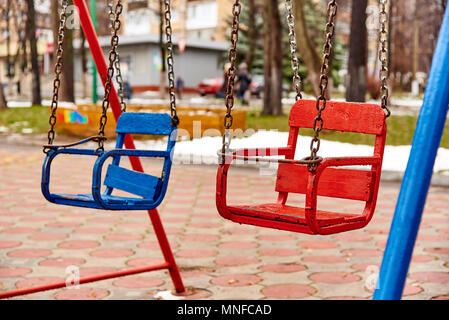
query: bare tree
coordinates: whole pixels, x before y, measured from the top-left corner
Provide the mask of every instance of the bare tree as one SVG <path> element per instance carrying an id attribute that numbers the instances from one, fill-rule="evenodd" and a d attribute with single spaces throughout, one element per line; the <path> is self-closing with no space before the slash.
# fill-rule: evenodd
<path id="1" fill-rule="evenodd" d="M 0 109 L 6 109 L 7 107 L 7 103 L 4 89 L 3 84 L 2 78 L 0 73 Z M 3 18 L 5 15 L 5 10 L 4 3 L 1 3 L 1 17 Z"/>
<path id="2" fill-rule="evenodd" d="M 414 5 L 411 5 L 409 0 L 397 0 L 391 2 L 391 47 L 391 67 L 390 65 L 392 83 L 396 86 L 400 87 L 404 90 L 409 90 L 412 82 L 414 65 L 417 72 L 426 74 L 429 72 L 434 50 L 444 14 L 442 3 L 440 0 L 413 0 Z M 419 54 L 414 56 L 414 47 L 416 43 L 414 40 L 415 35 L 419 37 Z M 419 22 L 419 27 L 416 34 L 413 21 Z M 415 15 L 415 6 L 417 15 Z"/>
<path id="3" fill-rule="evenodd" d="M 3 84 L 0 80 L 0 109 L 7 109 L 7 103 L 4 91 Z"/>
<path id="4" fill-rule="evenodd" d="M 365 102 L 366 86 L 366 81 L 367 73 L 366 69 L 367 59 L 367 35 L 366 20 L 367 16 L 366 12 L 367 6 L 367 0 L 352 0 L 351 27 L 348 66 L 348 73 L 346 89 L 346 101 Z"/>
<path id="5" fill-rule="evenodd" d="M 81 53 L 82 76 L 82 86 L 83 98 L 87 98 L 89 96 L 88 89 L 88 65 L 87 67 L 88 60 L 86 51 L 85 47 L 86 39 L 84 31 L 81 28 L 80 32 L 81 36 L 81 43 L 80 47 Z"/>
<path id="6" fill-rule="evenodd" d="M 257 12 L 256 4 L 256 0 L 248 0 L 248 50 L 245 59 L 249 70 L 251 70 L 253 65 L 254 60 L 254 56 L 257 44 L 258 35 L 258 31 L 256 27 L 256 10 Z"/>
<path id="7" fill-rule="evenodd" d="M 33 0 L 27 0 L 28 15 L 27 24 L 28 35 L 27 35 L 30 45 L 31 60 L 32 72 L 32 105 L 41 105 L 41 96 L 40 73 L 40 69 L 38 61 L 37 41 L 36 36 L 35 11 L 34 2 Z"/>
<path id="8" fill-rule="evenodd" d="M 75 102 L 74 77 L 74 58 L 73 35 L 73 30 L 69 26 L 66 30 L 63 48 L 64 48 L 63 64 L 64 65 L 62 73 L 61 94 L 61 100 L 71 102 Z"/>
<path id="9" fill-rule="evenodd" d="M 69 24 L 65 30 L 63 50 L 63 68 L 61 76 L 61 85 L 60 98 L 62 101 L 75 102 L 74 85 L 74 60 L 73 37 L 73 32 L 72 28 Z M 58 0 L 52 0 L 51 6 L 53 23 L 53 34 L 55 54 L 57 50 L 59 30 L 59 19 L 60 21 L 59 12 L 60 7 Z"/>
<path id="10" fill-rule="evenodd" d="M 282 55 L 280 49 L 282 46 L 281 28 L 282 28 L 277 0 L 264 0 L 265 5 L 264 12 L 265 25 L 264 32 L 264 77 L 265 81 L 264 88 L 264 96 L 263 115 L 282 115 L 282 88 L 283 72 Z"/>
<path id="11" fill-rule="evenodd" d="M 164 17 L 165 19 L 164 12 L 164 7 L 163 0 L 159 0 L 159 15 L 160 19 L 159 30 L 159 40 L 160 52 L 161 60 L 160 81 L 159 90 L 160 94 L 160 98 L 164 98 L 165 97 L 166 89 L 166 70 L 165 57 L 166 53 L 165 46 L 163 38 L 164 38 Z"/>
<path id="12" fill-rule="evenodd" d="M 321 62 L 321 58 L 312 39 L 309 34 L 307 24 L 304 8 L 306 0 L 295 0 L 294 4 L 296 23 L 296 37 L 298 45 L 298 50 L 302 58 L 302 60 L 306 66 L 308 71 L 308 79 L 313 86 L 314 94 L 317 95 L 319 94 L 319 85 Z"/>

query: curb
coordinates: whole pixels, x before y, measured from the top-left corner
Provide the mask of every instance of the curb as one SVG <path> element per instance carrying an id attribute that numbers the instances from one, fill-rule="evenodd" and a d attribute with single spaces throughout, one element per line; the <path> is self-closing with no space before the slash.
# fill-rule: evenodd
<path id="1" fill-rule="evenodd" d="M 391 182 L 402 183 L 404 172 L 388 171 L 382 171 L 381 181 L 384 182 Z M 449 188 L 449 175 L 444 175 L 436 173 L 434 173 L 431 180 L 431 186 L 438 187 L 445 187 Z"/>

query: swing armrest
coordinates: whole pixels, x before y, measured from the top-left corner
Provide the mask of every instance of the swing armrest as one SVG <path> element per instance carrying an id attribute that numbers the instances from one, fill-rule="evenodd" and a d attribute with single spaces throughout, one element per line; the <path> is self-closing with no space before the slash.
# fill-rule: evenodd
<path id="1" fill-rule="evenodd" d="M 292 151 L 292 149 L 288 147 L 282 147 L 280 148 L 275 147 L 271 148 L 261 148 L 241 149 L 231 150 L 230 153 L 223 154 L 220 149 L 217 153 L 220 158 L 225 157 L 225 162 L 231 164 L 235 160 L 240 159 L 249 160 L 253 160 L 259 162 L 274 162 L 266 158 L 270 157 L 281 156 L 285 156 L 289 155 Z"/>
<path id="2" fill-rule="evenodd" d="M 325 158 L 320 164 L 320 166 L 324 168 L 329 167 L 355 166 L 373 166 L 381 164 L 381 158 L 378 156 L 372 156 L 368 157 L 345 157 Z"/>
<path id="3" fill-rule="evenodd" d="M 222 181 L 220 190 L 223 190 L 226 195 L 226 189 L 227 173 L 231 165 L 232 161 L 236 160 L 236 156 L 254 156 L 261 157 L 284 156 L 291 152 L 291 148 L 287 147 L 283 147 L 279 148 L 262 148 L 240 149 L 235 150 L 232 152 L 232 156 L 226 157 L 231 161 L 226 161 L 224 164 L 220 165 L 220 168 L 218 172 L 218 181 Z M 265 154 L 261 155 L 260 154 L 262 150 Z"/>
<path id="4" fill-rule="evenodd" d="M 244 156 L 268 156 L 266 157 L 275 156 L 284 156 L 291 152 L 291 148 L 285 147 L 283 147 L 279 148 L 276 147 L 272 148 L 254 148 L 246 149 L 248 148 L 241 149 L 237 149 L 232 152 L 233 155 Z"/>
<path id="5" fill-rule="evenodd" d="M 72 154 L 81 155 L 94 156 L 98 156 L 98 155 L 94 149 L 78 149 L 66 148 L 63 148 L 59 149 L 52 149 L 49 153 L 48 155 L 53 158 L 59 154 Z"/>
<path id="6" fill-rule="evenodd" d="M 171 156 L 171 152 L 167 151 L 142 150 L 130 149 L 115 149 L 110 151 L 103 154 L 100 158 L 105 158 L 117 156 L 126 156 L 145 157 L 166 158 Z"/>
<path id="7" fill-rule="evenodd" d="M 320 163 L 316 172 L 309 172 L 307 186 L 308 190 L 306 194 L 306 210 L 305 214 L 307 222 L 311 229 L 316 234 L 328 234 L 326 228 L 319 225 L 319 224 L 316 218 L 318 191 L 318 187 L 321 175 L 329 167 L 359 166 L 379 166 L 383 163 L 379 156 L 372 156 L 370 157 L 348 157 L 326 158 Z"/>
<path id="8" fill-rule="evenodd" d="M 68 148 L 53 148 L 49 149 L 42 168 L 41 190 L 45 198 L 50 202 L 54 202 L 54 198 L 51 196 L 50 189 L 50 183 L 51 165 L 55 157 L 61 154 L 71 154 L 89 156 L 99 156 L 96 154 L 96 150 L 92 149 L 76 149 L 66 147 Z"/>
<path id="9" fill-rule="evenodd" d="M 63 148 L 61 149 L 50 149 L 50 150 L 47 154 L 43 167 L 43 183 L 44 183 L 48 184 L 49 180 L 51 165 L 54 158 L 60 154 L 71 154 L 80 155 L 95 156 L 99 156 L 96 154 L 96 150 L 92 149 L 79 149 L 67 148 Z"/>
<path id="10" fill-rule="evenodd" d="M 102 173 L 104 165 L 107 159 L 110 158 L 120 159 L 122 157 L 140 157 L 163 158 L 165 159 L 164 166 L 164 172 L 168 177 L 170 173 L 171 163 L 170 159 L 171 157 L 171 151 L 165 151 L 144 150 L 128 149 L 113 149 L 113 150 L 106 152 L 97 159 L 93 169 L 92 192 L 95 202 L 102 207 L 111 210 L 116 210 L 126 208 L 127 205 L 109 204 L 104 201 L 101 194 L 102 182 Z M 152 209 L 158 206 L 162 202 L 167 186 L 168 178 L 162 179 L 165 181 L 159 194 L 155 200 L 150 204 L 142 205 L 142 207 Z M 135 175 L 142 175 L 149 176 L 142 173 L 134 172 Z M 116 166 L 118 166 L 117 162 Z"/>
<path id="11" fill-rule="evenodd" d="M 76 146 L 92 141 L 94 142 L 105 141 L 107 140 L 107 138 L 103 136 L 93 136 L 76 142 L 64 145 L 53 145 L 47 144 L 43 146 L 44 150 L 50 151 L 53 150 L 58 151 L 64 149 L 70 148 Z"/>

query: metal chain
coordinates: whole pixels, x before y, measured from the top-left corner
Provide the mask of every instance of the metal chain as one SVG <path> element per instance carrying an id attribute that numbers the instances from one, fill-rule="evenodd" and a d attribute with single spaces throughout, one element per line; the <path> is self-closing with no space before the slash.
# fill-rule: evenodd
<path id="1" fill-rule="evenodd" d="M 179 124 L 179 118 L 177 114 L 176 104 L 175 85 L 174 65 L 173 50 L 172 34 L 171 19 L 171 0 L 164 0 L 165 10 L 164 14 L 165 16 L 165 22 L 166 42 L 167 56 L 166 60 L 168 68 L 168 74 L 169 90 L 170 108 L 172 120 L 172 124 L 176 126 Z"/>
<path id="2" fill-rule="evenodd" d="M 124 96 L 125 96 L 125 90 L 124 83 L 121 71 L 120 60 L 120 55 L 118 51 L 116 53 L 117 55 L 116 60 L 114 65 L 116 74 L 116 79 L 118 86 L 118 94 L 120 102 L 120 107 L 122 112 L 126 112 L 126 104 Z M 107 5 L 108 9 L 108 13 L 110 24 L 111 34 L 115 33 L 114 32 L 113 27 L 115 19 L 114 10 L 114 0 L 108 0 Z"/>
<path id="3" fill-rule="evenodd" d="M 294 74 L 293 77 L 293 86 L 296 91 L 296 101 L 302 99 L 301 88 L 302 90 L 302 80 L 299 74 L 299 62 L 297 52 L 297 47 L 295 25 L 295 19 L 293 13 L 293 4 L 292 0 L 286 0 L 285 4 L 287 11 L 287 22 L 289 30 L 289 37 L 291 60 L 291 66 Z"/>
<path id="4" fill-rule="evenodd" d="M 107 72 L 107 78 L 105 84 L 105 92 L 102 104 L 102 114 L 100 120 L 99 136 L 104 138 L 104 131 L 107 121 L 107 113 L 110 103 L 110 95 L 112 87 L 112 81 L 114 74 L 114 64 L 117 58 L 117 50 L 119 39 L 118 33 L 121 27 L 120 16 L 123 10 L 123 6 L 121 0 L 118 0 L 117 4 L 115 8 L 115 12 L 114 21 L 112 26 L 113 32 L 111 38 L 111 48 L 108 56 L 109 62 L 109 66 Z M 101 153 L 104 149 L 104 139 L 98 139 L 98 147 L 96 151 L 97 154 Z"/>
<path id="5" fill-rule="evenodd" d="M 381 106 L 384 110 L 387 118 L 391 115 L 391 111 L 389 110 L 388 105 L 389 91 L 387 82 L 389 74 L 388 63 L 389 58 L 388 55 L 388 29 L 387 25 L 388 21 L 388 14 L 386 9 L 386 5 L 389 0 L 379 0 L 380 8 L 381 6 L 379 17 L 380 28 L 379 31 L 379 39 L 381 46 L 379 53 L 379 59 L 381 63 L 381 69 L 379 75 L 381 82 Z"/>
<path id="6" fill-rule="evenodd" d="M 55 137 L 55 133 L 54 129 L 56 122 L 56 113 L 58 106 L 59 90 L 61 82 L 60 77 L 63 67 L 63 47 L 67 17 L 68 0 L 62 0 L 62 7 L 59 21 L 58 38 L 58 44 L 56 53 L 55 76 L 53 83 L 53 90 L 51 108 L 51 114 L 49 120 L 50 128 L 48 132 L 48 144 L 52 145 Z M 44 153 L 48 151 L 44 149 Z"/>
<path id="7" fill-rule="evenodd" d="M 323 59 L 320 73 L 321 73 L 319 86 L 320 92 L 316 102 L 317 114 L 313 124 L 314 135 L 310 145 L 311 154 L 309 159 L 312 160 L 318 159 L 317 154 L 320 148 L 320 140 L 319 135 L 323 128 L 324 122 L 323 118 L 321 116 L 326 107 L 327 100 L 326 96 L 328 83 L 329 65 L 332 52 L 332 41 L 335 31 L 335 23 L 334 23 L 337 12 L 337 4 L 335 0 L 330 0 L 327 9 L 328 21 L 325 30 L 326 37 L 323 49 Z M 309 171 L 315 171 L 318 165 L 309 165 Z"/>
<path id="8" fill-rule="evenodd" d="M 231 113 L 234 105 L 234 89 L 236 73 L 237 73 L 236 69 L 235 64 L 237 57 L 237 45 L 239 34 L 239 18 L 241 11 L 241 5 L 239 0 L 235 0 L 233 7 L 233 19 L 230 38 L 231 40 L 231 46 L 228 55 L 230 63 L 229 71 L 228 69 L 227 74 L 227 83 L 225 103 L 226 103 L 226 114 L 224 118 L 225 134 L 223 135 L 222 148 L 222 154 L 228 153 L 231 141 L 230 129 L 233 123 L 233 118 Z M 223 164 L 225 158 L 223 155 Z"/>

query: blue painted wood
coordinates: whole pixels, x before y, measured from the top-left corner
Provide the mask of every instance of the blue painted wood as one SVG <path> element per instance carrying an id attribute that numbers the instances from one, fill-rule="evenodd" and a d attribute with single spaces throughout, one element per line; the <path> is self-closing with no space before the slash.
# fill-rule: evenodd
<path id="1" fill-rule="evenodd" d="M 162 202 L 167 190 L 172 163 L 172 159 L 177 135 L 177 128 L 171 124 L 171 117 L 166 114 L 148 114 L 126 113 L 119 118 L 117 125 L 118 136 L 115 150 L 96 155 L 94 149 L 76 149 L 68 148 L 57 150 L 50 150 L 43 165 L 41 189 L 45 198 L 49 201 L 57 204 L 107 210 L 148 210 L 155 209 Z M 52 194 L 49 189 L 51 165 L 54 158 L 60 154 L 73 154 L 95 156 L 99 156 L 93 169 L 92 190 L 92 195 L 70 195 Z M 132 171 L 119 167 L 121 158 L 127 156 L 165 158 L 161 178 Z M 125 135 L 135 133 L 140 134 L 169 135 L 166 151 L 140 150 L 123 149 Z M 112 164 L 114 168 L 109 170 L 105 178 L 106 192 L 101 195 L 102 179 L 102 169 L 105 162 L 109 157 L 113 158 Z M 121 197 L 111 195 L 114 188 L 135 194 L 144 198 Z"/>
<path id="2" fill-rule="evenodd" d="M 118 134 L 118 136 L 116 140 L 116 149 L 122 149 L 123 147 L 126 134 Z M 116 166 L 119 166 L 121 161 L 121 157 L 119 156 L 114 156 L 113 159 L 112 164 Z M 110 195 L 112 194 L 113 190 L 113 188 L 109 187 L 107 187 L 105 193 L 105 194 Z"/>
<path id="3" fill-rule="evenodd" d="M 143 173 L 138 172 L 110 164 L 105 177 L 104 184 L 105 185 L 112 188 L 117 189 L 149 199 L 154 199 L 155 192 L 160 188 L 161 182 L 159 178 Z"/>
<path id="4" fill-rule="evenodd" d="M 449 5 L 446 10 L 427 83 L 425 95 L 413 140 L 410 156 L 402 184 L 379 276 L 378 284 L 373 296 L 374 300 L 395 300 L 401 298 L 409 267 L 421 219 L 433 172 L 433 168 L 443 132 L 449 105 L 449 74 L 448 70 L 449 60 Z"/>
<path id="5" fill-rule="evenodd" d="M 52 194 L 53 201 L 52 202 L 56 204 L 65 205 L 88 208 L 104 210 L 105 208 L 100 205 L 96 202 L 91 194 L 65 195 L 67 194 Z M 105 203 L 111 205 L 120 206 L 125 208 L 129 206 L 140 206 L 138 207 L 147 206 L 151 206 L 155 203 L 153 200 L 137 198 L 126 197 L 122 197 L 109 195 L 103 195 L 102 197 Z"/>
<path id="6" fill-rule="evenodd" d="M 166 114 L 140 113 L 123 113 L 120 117 L 117 123 L 116 130 L 117 133 L 139 134 L 160 135 L 170 135 L 176 127 L 172 126 L 172 121 L 170 115 Z"/>

